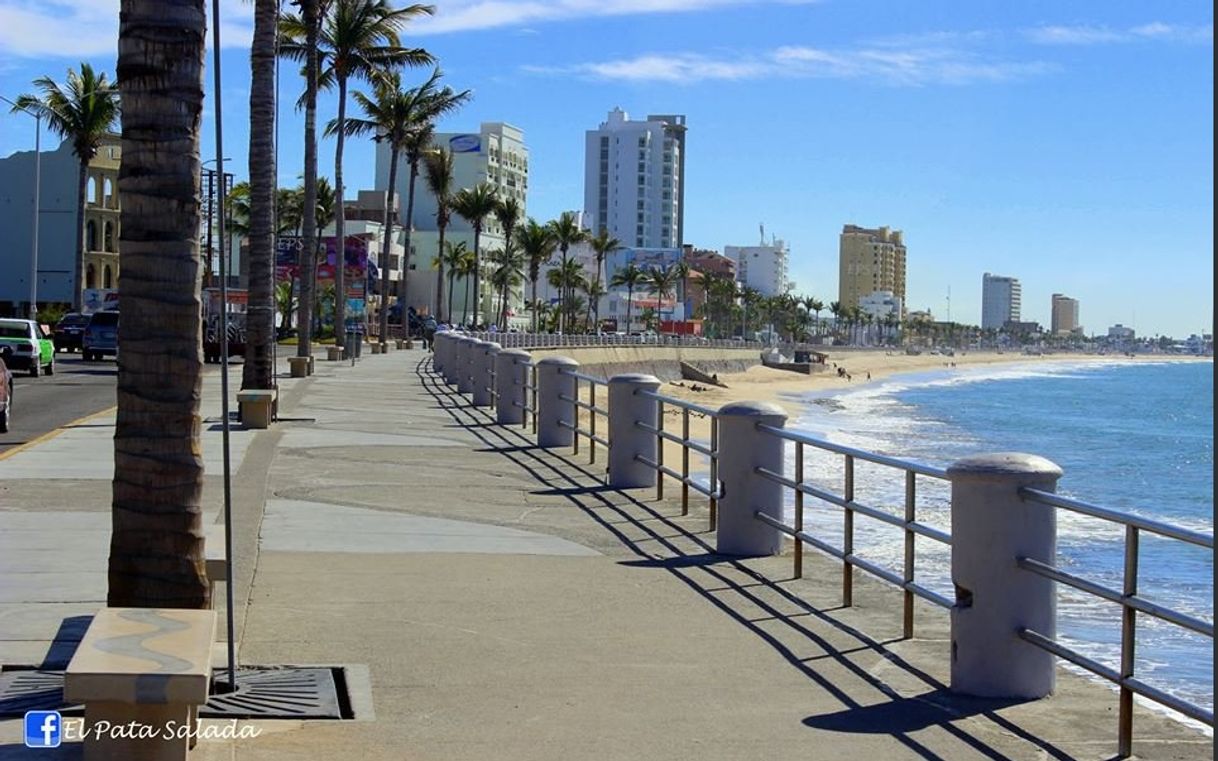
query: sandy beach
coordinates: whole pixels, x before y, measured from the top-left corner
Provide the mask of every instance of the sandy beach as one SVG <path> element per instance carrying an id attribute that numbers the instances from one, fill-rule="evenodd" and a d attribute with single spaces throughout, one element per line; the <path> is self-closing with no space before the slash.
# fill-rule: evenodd
<path id="1" fill-rule="evenodd" d="M 960 371 L 983 366 L 1003 365 L 1018 366 L 1063 362 L 1112 362 L 1213 361 L 1210 357 L 1201 358 L 1166 355 L 1142 355 L 1136 356 L 1057 353 L 1046 355 L 1027 355 L 1018 353 L 972 352 L 951 356 L 927 354 L 909 355 L 892 351 L 830 351 L 826 362 L 829 370 L 809 375 L 759 366 L 742 373 L 720 374 L 719 379 L 726 387 L 708 387 L 688 381 L 663 384 L 660 390 L 664 394 L 714 409 L 733 401 L 759 401 L 777 403 L 793 418 L 799 414 L 799 401 L 794 397 L 812 391 L 822 391 L 859 386 L 898 374 L 941 370 Z M 710 418 L 690 415 L 690 435 L 706 442 L 710 436 Z M 682 423 L 680 409 L 670 406 L 665 411 L 665 428 L 679 433 Z M 665 441 L 665 463 L 679 470 L 682 450 L 674 443 Z M 595 364 L 595 352 L 583 350 L 579 359 L 586 364 Z M 703 470 L 694 463 L 702 458 L 691 458 L 691 472 Z M 837 376 L 838 367 L 844 368 L 850 379 Z M 597 403 L 605 404 L 602 388 Z M 586 418 L 581 414 L 581 426 L 586 427 Z"/>

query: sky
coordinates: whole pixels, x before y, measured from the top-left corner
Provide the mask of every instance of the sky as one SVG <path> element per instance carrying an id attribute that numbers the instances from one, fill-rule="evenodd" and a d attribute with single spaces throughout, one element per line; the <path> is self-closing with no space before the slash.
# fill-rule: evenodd
<path id="1" fill-rule="evenodd" d="M 435 16 L 410 24 L 405 40 L 437 55 L 449 85 L 474 91 L 472 103 L 440 124 L 441 131 L 475 131 L 482 121 L 504 121 L 523 128 L 531 156 L 528 213 L 542 221 L 583 206 L 584 130 L 597 128 L 615 106 L 640 119 L 651 112 L 687 115 L 686 242 L 705 248 L 754 244 L 763 229 L 789 243 L 795 292 L 836 301 L 838 236 L 844 223 L 904 230 L 908 251 L 907 306 L 963 323 L 979 324 L 983 272 L 1019 277 L 1023 288 L 1023 319 L 1049 323 L 1051 293 L 1063 293 L 1080 300 L 1080 320 L 1090 334 L 1120 322 L 1145 335 L 1185 335 L 1213 329 L 1213 10 L 1210 2 L 944 0 L 934 3 L 858 0 L 437 0 Z M 59 80 L 82 60 L 114 72 L 118 0 L 0 0 L 0 94 L 13 98 L 43 74 Z M 251 2 L 220 0 L 224 152 L 239 180 L 246 175 Z M 292 108 L 302 80 L 286 66 L 282 79 L 280 182 L 295 185 L 302 167 L 303 119 Z M 374 182 L 373 144 L 349 141 L 344 165 L 349 198 Z M 32 119 L 0 111 L 0 156 L 33 147 Z M 210 109 L 203 130 L 203 159 L 216 156 Z M 321 172 L 333 175 L 333 143 L 320 145 Z M 319 120 L 333 118 L 336 99 L 324 95 Z M 424 79 L 427 71 L 407 72 L 407 84 Z"/>

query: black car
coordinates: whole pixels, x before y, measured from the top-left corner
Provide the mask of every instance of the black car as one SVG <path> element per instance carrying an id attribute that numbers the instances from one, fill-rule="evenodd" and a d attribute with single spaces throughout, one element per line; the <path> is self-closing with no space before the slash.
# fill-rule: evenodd
<path id="1" fill-rule="evenodd" d="M 91 316 L 79 313 L 68 313 L 62 317 L 53 329 L 53 339 L 55 351 L 76 351 L 82 349 L 82 341 L 84 332 Z"/>

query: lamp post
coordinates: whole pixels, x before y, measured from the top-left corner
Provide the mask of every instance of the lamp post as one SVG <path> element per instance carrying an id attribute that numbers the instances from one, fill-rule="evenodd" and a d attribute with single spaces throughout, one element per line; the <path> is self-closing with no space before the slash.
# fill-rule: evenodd
<path id="1" fill-rule="evenodd" d="M 33 203 L 32 242 L 32 248 L 30 264 L 29 299 L 29 320 L 37 321 L 37 266 L 39 246 L 40 206 L 40 148 L 41 114 L 21 106 L 1 95 L 0 99 L 9 104 L 15 109 L 35 118 L 35 169 Z"/>

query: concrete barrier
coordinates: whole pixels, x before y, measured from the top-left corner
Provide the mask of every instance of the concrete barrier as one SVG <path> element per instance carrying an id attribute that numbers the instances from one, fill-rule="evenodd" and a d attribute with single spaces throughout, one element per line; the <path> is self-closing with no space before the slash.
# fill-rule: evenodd
<path id="1" fill-rule="evenodd" d="M 493 370 L 495 366 L 495 358 L 502 348 L 496 342 L 483 341 L 474 355 L 473 384 L 471 395 L 472 405 L 483 407 L 490 407 L 493 403 Z"/>
<path id="2" fill-rule="evenodd" d="M 952 580 L 956 591 L 956 603 L 951 609 L 951 688 L 962 693 L 983 697 L 1038 698 L 1051 694 L 1055 685 L 1054 656 L 1017 637 L 1018 628 L 1027 627 L 1053 639 L 1056 631 L 1056 586 L 1050 579 L 1017 569 L 1016 558 L 1025 557 L 1053 565 L 1056 560 L 1056 510 L 1050 506 L 1024 501 L 1017 492 L 1022 486 L 1053 492 L 1063 471 L 1044 457 L 1019 453 L 1001 453 L 976 456 L 958 461 L 948 468 L 951 487 Z"/>
<path id="3" fill-rule="evenodd" d="M 538 406 L 538 421 L 537 442 L 539 446 L 549 448 L 571 446 L 574 441 L 574 431 L 560 424 L 564 422 L 572 424 L 577 420 L 575 415 L 577 408 L 570 402 L 562 400 L 560 396 L 575 398 L 576 382 L 570 375 L 564 374 L 565 370 L 578 370 L 580 364 L 571 358 L 562 356 L 551 356 L 537 362 Z"/>
<path id="4" fill-rule="evenodd" d="M 661 384 L 658 378 L 643 374 L 626 374 L 613 376 L 608 382 L 609 437 L 608 472 L 609 484 L 615 488 L 642 488 L 655 486 L 658 474 L 655 469 L 637 460 L 641 456 L 657 462 L 658 443 L 656 435 L 639 427 L 637 423 L 641 422 L 654 427 L 658 425 L 659 406 L 657 399 L 637 393 L 643 390 L 656 392 Z"/>
<path id="5" fill-rule="evenodd" d="M 780 438 L 759 431 L 757 425 L 762 424 L 780 428 L 785 426 L 786 414 L 782 408 L 771 403 L 755 402 L 735 402 L 724 405 L 718 412 L 718 476 L 722 486 L 722 493 L 718 503 L 718 521 L 716 537 L 716 552 L 728 555 L 753 556 L 779 554 L 784 536 L 775 528 L 756 519 L 753 512 L 758 511 L 778 520 L 783 518 L 783 486 L 757 475 L 756 468 L 765 468 L 777 473 L 783 473 L 784 442 Z"/>

